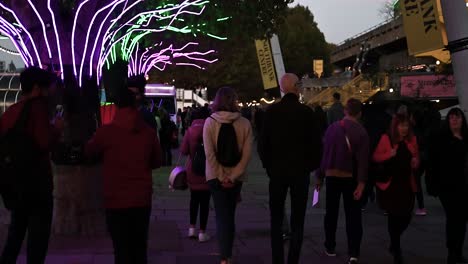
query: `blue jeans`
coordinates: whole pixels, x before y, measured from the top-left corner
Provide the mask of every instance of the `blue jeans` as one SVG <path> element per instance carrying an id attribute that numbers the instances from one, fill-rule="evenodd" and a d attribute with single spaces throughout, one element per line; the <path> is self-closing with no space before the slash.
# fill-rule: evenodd
<path id="1" fill-rule="evenodd" d="M 216 215 L 217 232 L 217 236 L 222 260 L 226 260 L 231 258 L 235 234 L 235 213 L 236 207 L 242 186 L 242 183 L 236 183 L 234 187 L 229 189 L 222 187 L 222 186 L 219 180 L 208 180 L 214 203 Z"/>

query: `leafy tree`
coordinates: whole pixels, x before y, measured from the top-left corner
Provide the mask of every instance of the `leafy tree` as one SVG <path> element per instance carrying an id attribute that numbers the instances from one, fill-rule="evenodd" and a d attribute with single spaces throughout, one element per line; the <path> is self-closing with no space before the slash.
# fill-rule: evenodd
<path id="1" fill-rule="evenodd" d="M 218 87 L 228 85 L 236 89 L 240 96 L 241 100 L 252 100 L 264 96 L 264 90 L 255 47 L 253 31 L 231 31 L 236 33 L 231 34 L 226 42 L 214 42 L 208 39 L 200 41 L 207 47 L 215 48 L 218 52 L 219 62 L 207 67 L 206 71 L 189 68 L 169 68 L 164 72 L 153 71 L 150 79 L 155 82 L 164 82 L 171 83 L 175 78 L 177 87 L 191 88 L 196 87 L 209 87 L 209 97 L 213 97 Z M 303 6 L 297 6 L 293 8 L 287 8 L 283 18 L 277 18 L 278 21 L 282 21 L 277 30 L 279 37 L 286 69 L 286 71 L 295 73 L 301 76 L 305 74 L 312 75 L 313 67 L 313 59 L 325 59 L 325 75 L 329 74 L 332 70 L 329 61 L 330 54 L 334 46 L 327 43 L 323 34 L 319 29 L 310 10 Z M 258 32 L 257 38 L 265 37 L 265 33 Z"/>
<path id="2" fill-rule="evenodd" d="M 329 75 L 331 70 L 330 63 L 330 54 L 331 50 L 325 39 L 324 34 L 320 31 L 312 13 L 309 8 L 297 4 L 297 6 L 289 9 L 285 21 L 280 27 L 278 33 L 284 59 L 286 71 L 295 73 L 299 76 L 302 76 L 306 74 L 313 76 L 313 59 L 323 59 L 325 67 L 325 75 Z"/>

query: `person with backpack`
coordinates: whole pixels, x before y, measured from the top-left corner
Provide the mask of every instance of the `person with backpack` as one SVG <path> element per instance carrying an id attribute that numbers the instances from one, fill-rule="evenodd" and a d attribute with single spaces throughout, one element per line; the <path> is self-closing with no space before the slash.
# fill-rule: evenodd
<path id="1" fill-rule="evenodd" d="M 284 223 L 286 197 L 289 189 L 291 200 L 291 219 L 290 223 L 291 239 L 287 264 L 295 264 L 299 263 L 303 239 L 304 223 L 310 183 L 310 174 L 319 167 L 322 149 L 321 133 L 318 119 L 311 108 L 298 102 L 301 90 L 299 78 L 293 74 L 287 73 L 282 78 L 280 84 L 281 90 L 285 95 L 280 102 L 269 107 L 264 116 L 263 128 L 259 138 L 259 153 L 264 167 L 269 178 L 269 198 L 271 221 L 271 243 L 273 263 L 284 264 L 284 249 L 282 233 L 282 227 Z"/>
<path id="2" fill-rule="evenodd" d="M 206 179 L 210 187 L 214 203 L 216 213 L 217 233 L 221 256 L 221 264 L 225 264 L 232 263 L 232 250 L 235 233 L 235 215 L 236 207 L 240 194 L 242 184 L 246 179 L 246 169 L 251 157 L 252 145 L 252 130 L 250 122 L 241 116 L 238 107 L 236 91 L 229 87 L 223 87 L 218 90 L 213 105 L 211 106 L 213 113 L 205 122 L 203 134 L 203 139 L 206 157 Z"/>
<path id="3" fill-rule="evenodd" d="M 51 124 L 48 111 L 48 104 L 47 97 L 50 89 L 54 83 L 54 76 L 39 68 L 29 67 L 21 73 L 20 80 L 23 97 L 19 102 L 9 107 L 0 120 L 0 130 L 1 134 L 0 147 L 1 163 L 0 170 L 0 193 L 6 206 L 11 212 L 11 221 L 8 232 L 8 236 L 0 260 L 0 264 L 8 264 L 15 263 L 20 252 L 25 235 L 28 234 L 27 263 L 44 263 L 47 254 L 50 235 L 53 211 L 53 178 L 50 157 L 51 148 L 58 140 L 63 129 L 63 119 L 59 116 L 55 117 Z"/>
<path id="4" fill-rule="evenodd" d="M 186 166 L 187 175 L 187 180 L 190 190 L 191 195 L 190 202 L 190 227 L 188 233 L 188 238 L 195 238 L 197 237 L 195 233 L 198 213 L 200 213 L 200 230 L 198 236 L 199 242 L 205 242 L 210 240 L 210 236 L 206 233 L 209 211 L 209 205 L 211 194 L 207 183 L 205 174 L 206 168 L 206 158 L 204 150 L 203 137 L 203 129 L 205 121 L 209 116 L 209 112 L 198 110 L 191 115 L 194 119 L 191 125 L 185 135 L 180 149 L 181 154 L 190 156 Z"/>
<path id="5" fill-rule="evenodd" d="M 101 157 L 103 161 L 103 186 L 104 200 L 107 228 L 112 240 L 116 264 L 147 264 L 147 256 L 148 236 L 152 203 L 153 184 L 152 179 L 152 170 L 161 167 L 161 155 L 160 146 L 154 129 L 147 125 L 135 105 L 135 96 L 129 89 L 123 88 L 119 92 L 116 104 L 118 108 L 115 117 L 111 124 L 100 127 L 90 141 L 86 144 L 85 152 L 88 157 Z"/>

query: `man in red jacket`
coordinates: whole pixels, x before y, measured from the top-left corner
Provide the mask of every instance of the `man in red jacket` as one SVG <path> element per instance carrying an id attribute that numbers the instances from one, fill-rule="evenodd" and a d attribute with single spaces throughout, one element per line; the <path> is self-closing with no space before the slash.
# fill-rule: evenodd
<path id="1" fill-rule="evenodd" d="M 50 151 L 53 144 L 58 138 L 63 127 L 63 121 L 60 117 L 56 117 L 52 126 L 49 118 L 47 98 L 48 92 L 54 82 L 53 76 L 42 69 L 31 67 L 21 73 L 20 80 L 23 96 L 22 100 L 8 108 L 0 120 L 0 133 L 4 134 L 9 130 L 14 127 L 25 105 L 29 103 L 30 109 L 28 115 L 26 129 L 29 136 L 33 138 L 35 143 L 41 154 L 37 163 L 31 165 L 30 171 L 34 172 L 24 189 L 28 195 L 22 206 L 13 209 L 11 213 L 11 222 L 9 227 L 8 236 L 3 252 L 0 258 L 0 264 L 16 263 L 26 232 L 28 233 L 28 242 L 27 255 L 28 263 L 44 263 L 47 253 L 51 227 L 53 207 L 53 200 L 52 196 L 53 182 L 50 160 Z"/>
<path id="2" fill-rule="evenodd" d="M 152 199 L 152 170 L 161 167 L 161 154 L 160 145 L 154 130 L 146 124 L 136 107 L 135 96 L 131 91 L 125 88 L 121 90 L 116 103 L 117 109 L 113 122 L 98 129 L 96 133 L 86 146 L 86 154 L 91 155 L 99 155 L 103 157 L 104 204 L 106 209 L 107 227 L 113 242 L 115 263 L 120 264 L 143 264 L 147 263 L 147 242 Z"/>

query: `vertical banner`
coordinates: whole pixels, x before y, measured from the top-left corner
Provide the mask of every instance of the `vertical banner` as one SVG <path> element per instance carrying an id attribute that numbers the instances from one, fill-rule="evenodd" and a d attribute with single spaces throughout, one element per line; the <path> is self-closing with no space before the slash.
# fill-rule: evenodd
<path id="1" fill-rule="evenodd" d="M 429 52 L 440 49 L 445 47 L 443 32 L 444 32 L 443 25 L 440 20 L 440 12 L 437 0 L 406 0 L 401 2 L 401 6 L 405 31 L 406 33 L 408 46 L 410 55 L 417 55 L 417 54 Z"/>
<path id="2" fill-rule="evenodd" d="M 257 54 L 263 81 L 264 87 L 265 90 L 272 89 L 278 87 L 278 83 L 277 81 L 273 58 L 270 45 L 269 40 L 255 40 L 256 50 L 257 48 Z"/>
<path id="3" fill-rule="evenodd" d="M 314 60 L 313 63 L 313 70 L 315 74 L 316 74 L 318 78 L 322 78 L 321 77 L 324 71 L 324 64 L 323 60 Z"/>

